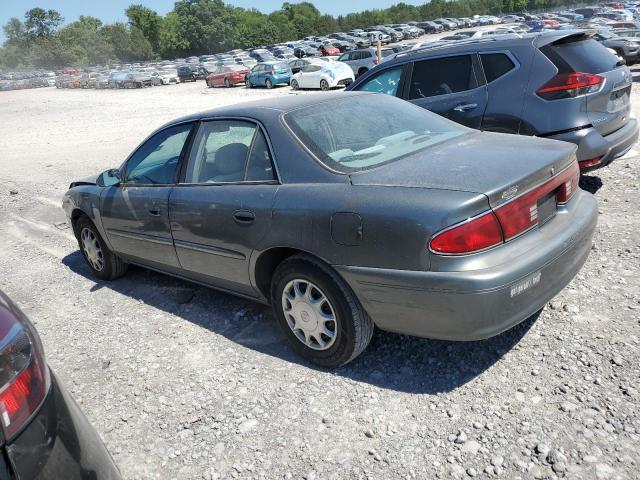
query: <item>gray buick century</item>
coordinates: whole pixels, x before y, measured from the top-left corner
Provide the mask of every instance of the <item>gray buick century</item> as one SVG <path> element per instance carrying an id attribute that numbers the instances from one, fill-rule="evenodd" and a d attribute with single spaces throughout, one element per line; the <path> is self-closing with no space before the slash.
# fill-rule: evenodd
<path id="1" fill-rule="evenodd" d="M 109 170 L 95 178 L 72 183 L 62 202 L 89 268 L 99 279 L 112 280 L 124 274 L 131 263 L 272 305 L 275 317 L 296 352 L 325 368 L 343 365 L 359 355 L 369 343 L 375 328 L 418 336 L 452 340 L 475 340 L 497 335 L 536 313 L 577 274 L 589 254 L 598 211 L 594 197 L 578 188 L 579 172 L 574 145 L 552 140 L 470 130 L 411 104 L 386 95 L 350 92 L 337 94 L 300 95 L 240 104 L 180 118 L 154 131 L 118 168 Z"/>

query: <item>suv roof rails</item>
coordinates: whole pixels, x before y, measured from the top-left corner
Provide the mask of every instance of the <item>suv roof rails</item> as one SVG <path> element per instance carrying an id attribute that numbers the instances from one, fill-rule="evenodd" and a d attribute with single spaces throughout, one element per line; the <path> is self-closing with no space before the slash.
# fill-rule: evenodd
<path id="1" fill-rule="evenodd" d="M 481 43 L 488 43 L 500 40 L 523 38 L 523 35 L 515 33 L 507 33 L 503 34 L 497 34 L 490 36 L 477 38 L 458 40 L 454 41 L 451 43 L 440 43 L 437 41 L 432 45 L 425 45 L 414 50 L 409 50 L 398 53 L 394 58 L 400 58 L 404 56 L 411 55 L 428 51 L 460 46 L 461 45 L 469 45 Z"/>

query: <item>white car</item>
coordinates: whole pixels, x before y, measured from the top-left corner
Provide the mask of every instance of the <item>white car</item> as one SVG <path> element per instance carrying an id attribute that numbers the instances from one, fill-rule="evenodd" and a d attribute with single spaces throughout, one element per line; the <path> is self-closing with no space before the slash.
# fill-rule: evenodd
<path id="1" fill-rule="evenodd" d="M 163 68 L 159 70 L 159 75 L 163 85 L 167 85 L 171 83 L 179 83 L 179 79 L 178 74 L 176 68 L 167 67 L 163 67 Z"/>
<path id="2" fill-rule="evenodd" d="M 309 59 L 308 63 L 301 67 L 300 71 L 293 75 L 290 83 L 292 88 L 296 90 L 300 88 L 319 89 L 325 91 L 338 86 L 346 86 L 354 81 L 354 73 L 350 66 L 345 63 L 336 61 L 326 61 L 319 59 Z"/>

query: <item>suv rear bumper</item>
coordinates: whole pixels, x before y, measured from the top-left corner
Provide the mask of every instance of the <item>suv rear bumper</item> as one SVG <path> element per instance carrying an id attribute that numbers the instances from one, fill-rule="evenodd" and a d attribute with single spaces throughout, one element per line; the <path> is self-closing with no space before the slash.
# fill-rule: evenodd
<path id="1" fill-rule="evenodd" d="M 578 148 L 576 154 L 579 162 L 596 158 L 600 158 L 600 162 L 596 165 L 585 168 L 581 167 L 581 171 L 585 172 L 601 168 L 609 164 L 615 159 L 627 153 L 638 139 L 639 131 L 639 125 L 636 118 L 630 118 L 626 124 L 621 128 L 610 134 L 603 136 L 594 128 L 592 127 L 545 137 L 577 144 Z"/>
<path id="2" fill-rule="evenodd" d="M 477 340 L 492 337 L 512 327 L 533 315 L 568 284 L 578 272 L 588 257 L 597 220 L 597 204 L 593 196 L 580 189 L 566 207 L 559 208 L 556 217 L 544 226 L 498 248 L 468 256 L 473 266 L 464 271 L 410 271 L 348 266 L 334 266 L 351 287 L 374 322 L 380 329 L 418 336 L 448 340 Z"/>

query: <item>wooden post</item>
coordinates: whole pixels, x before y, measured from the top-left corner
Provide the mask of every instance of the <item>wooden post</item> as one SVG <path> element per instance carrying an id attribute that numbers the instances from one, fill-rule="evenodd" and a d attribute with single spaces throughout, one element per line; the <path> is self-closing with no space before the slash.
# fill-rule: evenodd
<path id="1" fill-rule="evenodd" d="M 378 34 L 377 45 L 377 54 L 378 62 L 379 64 L 382 60 L 381 45 L 381 34 Z"/>

